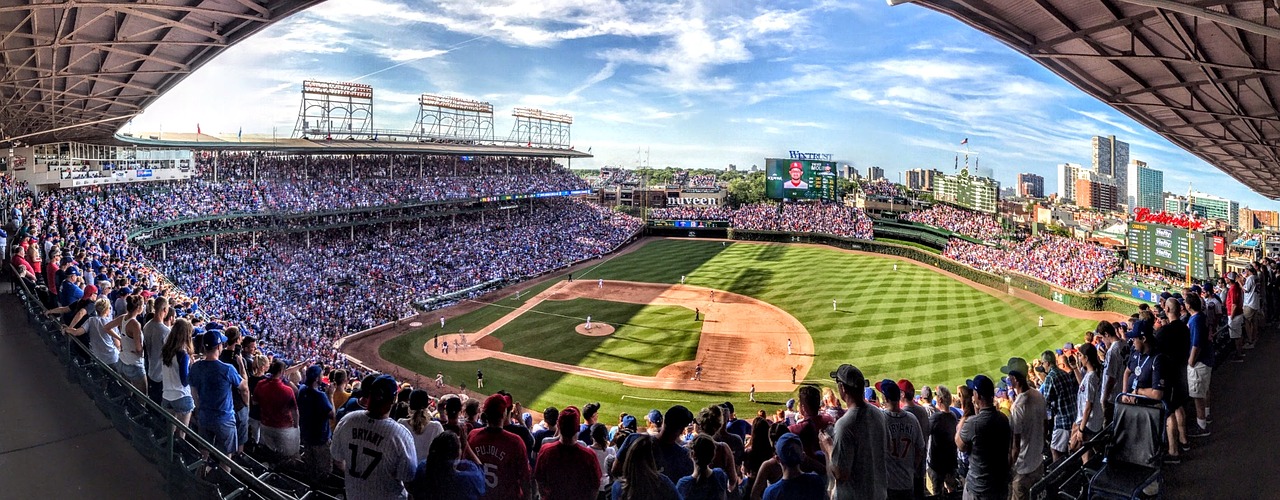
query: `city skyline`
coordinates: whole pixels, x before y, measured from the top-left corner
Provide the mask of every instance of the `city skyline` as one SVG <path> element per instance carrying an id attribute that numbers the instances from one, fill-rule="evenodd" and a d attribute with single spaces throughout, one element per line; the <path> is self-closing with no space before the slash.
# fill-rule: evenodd
<path id="1" fill-rule="evenodd" d="M 1090 165 L 1090 138 L 1113 135 L 1131 145 L 1130 156 L 1165 172 L 1168 186 L 1195 185 L 1260 209 L 1280 207 L 1074 87 L 1031 60 L 951 18 L 912 5 L 889 7 L 879 0 L 710 3 L 687 0 L 648 3 L 595 0 L 524 5 L 511 0 L 495 4 L 407 0 L 344 0 L 323 3 L 266 29 L 235 46 L 187 78 L 124 128 L 124 132 L 201 131 L 222 136 L 292 134 L 302 80 L 355 81 L 374 86 L 376 127 L 411 129 L 420 93 L 434 93 L 493 102 L 496 116 L 495 138 L 505 139 L 511 127 L 510 109 L 525 106 L 574 115 L 573 146 L 596 157 L 572 162 L 574 167 L 634 166 L 642 160 L 656 167 L 723 168 L 732 163 L 744 169 L 793 150 L 829 153 L 860 171 L 876 165 L 894 182 L 907 170 L 922 168 L 950 173 L 962 140 L 1003 185 L 1015 186 L 1017 173 L 1030 172 L 1049 179 L 1062 162 Z"/>

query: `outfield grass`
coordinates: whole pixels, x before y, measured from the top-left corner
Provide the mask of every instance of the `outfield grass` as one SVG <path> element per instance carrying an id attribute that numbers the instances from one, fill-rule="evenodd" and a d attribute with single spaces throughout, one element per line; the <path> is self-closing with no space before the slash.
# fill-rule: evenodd
<path id="1" fill-rule="evenodd" d="M 953 386 L 978 373 L 996 374 L 1010 356 L 1032 357 L 1040 351 L 1077 340 L 1097 323 L 1058 315 L 1033 304 L 1006 296 L 994 297 L 919 265 L 875 256 L 856 255 L 821 247 L 710 242 L 693 240 L 659 240 L 586 271 L 575 274 L 575 278 L 677 283 L 684 274 L 688 283 L 755 297 L 780 307 L 799 319 L 814 337 L 817 353 L 808 380 L 828 384 L 827 373 L 843 362 L 856 364 L 871 380 L 909 378 L 918 386 L 942 383 Z M 664 408 L 674 401 L 689 401 L 689 408 L 727 399 L 735 403 L 744 417 L 760 407 L 773 411 L 774 406 L 747 404 L 745 394 L 716 394 L 636 389 L 614 383 L 494 360 L 462 363 L 438 361 L 423 354 L 422 346 L 439 327 L 432 325 L 384 343 L 381 353 L 386 359 L 429 376 L 442 369 L 451 384 L 474 385 L 476 368 L 485 370 L 486 390 L 507 389 L 532 408 L 601 401 L 609 421 L 621 410 L 639 415 L 651 408 Z M 506 350 L 544 359 L 579 359 L 596 368 L 622 371 L 639 369 L 631 345 L 603 341 L 591 352 L 583 352 L 583 337 L 557 326 L 554 331 L 522 331 L 503 338 Z M 454 331 L 460 327 L 473 331 L 490 323 L 521 303 L 509 299 L 450 320 L 445 330 Z M 682 346 L 672 349 L 642 351 L 645 364 L 658 366 L 685 359 Z M 758 399 L 783 402 L 790 394 L 757 394 Z M 839 300 L 839 311 L 832 312 L 831 299 Z M 1037 317 L 1045 317 L 1045 328 L 1037 328 Z M 547 283 L 534 288 L 533 294 L 551 285 Z M 896 261 L 900 271 L 891 270 Z"/>
<path id="2" fill-rule="evenodd" d="M 545 301 L 492 333 L 503 342 L 505 352 L 574 365 L 635 375 L 654 376 L 660 369 L 673 362 L 693 360 L 696 356 L 701 324 L 693 322 L 692 311 L 684 307 L 631 304 L 579 298 L 567 301 Z M 607 322 L 617 328 L 612 335 L 596 337 L 579 335 L 573 330 L 589 315 L 597 322 Z M 556 349 L 547 349 L 546 342 L 553 342 Z"/>

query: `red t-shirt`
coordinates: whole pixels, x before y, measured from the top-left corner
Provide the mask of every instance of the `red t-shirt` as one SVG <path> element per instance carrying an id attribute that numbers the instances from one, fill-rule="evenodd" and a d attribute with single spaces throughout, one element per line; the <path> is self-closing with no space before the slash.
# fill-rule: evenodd
<path id="1" fill-rule="evenodd" d="M 296 396 L 292 388 L 284 384 L 281 380 L 274 378 L 267 378 L 258 383 L 255 388 L 253 395 L 260 405 L 260 421 L 263 426 L 274 428 L 284 428 L 293 427 L 297 424 L 293 419 L 293 412 L 296 408 Z"/>
<path id="2" fill-rule="evenodd" d="M 487 490 L 482 500 L 501 500 L 525 497 L 522 486 L 530 477 L 531 473 L 528 461 L 528 452 L 523 440 L 513 433 L 500 429 L 485 427 L 472 430 L 468 438 L 468 443 L 473 449 L 481 462 L 480 466 L 484 474 Z"/>
<path id="3" fill-rule="evenodd" d="M 834 423 L 830 416 L 823 412 L 818 413 L 796 424 L 789 426 L 788 431 L 800 437 L 805 453 L 809 455 L 816 456 L 818 451 L 820 451 L 819 434 L 829 426 L 834 425 Z"/>
<path id="4" fill-rule="evenodd" d="M 576 441 L 567 445 L 561 441 L 546 444 L 540 450 L 537 456 L 534 477 L 544 500 L 569 500 L 594 498 L 599 488 L 602 474 L 595 452 Z"/>

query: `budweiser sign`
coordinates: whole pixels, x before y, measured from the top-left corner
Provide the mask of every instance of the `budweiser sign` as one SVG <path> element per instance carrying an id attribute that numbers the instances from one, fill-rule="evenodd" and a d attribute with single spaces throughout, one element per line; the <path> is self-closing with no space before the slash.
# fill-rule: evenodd
<path id="1" fill-rule="evenodd" d="M 1191 230 L 1198 230 L 1203 225 L 1202 221 L 1197 221 L 1183 214 L 1173 215 L 1163 211 L 1156 213 L 1151 212 L 1149 208 L 1138 208 L 1134 214 L 1134 221 L 1139 222 L 1168 225 Z"/>

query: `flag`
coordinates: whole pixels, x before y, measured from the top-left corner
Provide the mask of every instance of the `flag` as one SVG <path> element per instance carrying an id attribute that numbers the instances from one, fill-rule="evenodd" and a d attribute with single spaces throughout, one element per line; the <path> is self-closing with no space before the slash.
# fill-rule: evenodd
<path id="1" fill-rule="evenodd" d="M 590 146 L 588 149 L 588 153 L 591 153 L 592 152 L 592 148 Z"/>
<path id="2" fill-rule="evenodd" d="M 201 132 L 201 128 L 199 123 L 197 123 L 197 135 L 199 135 L 203 132 Z"/>
<path id="3" fill-rule="evenodd" d="M 968 138 L 964 138 L 960 143 L 960 145 L 966 145 L 968 142 Z"/>
<path id="4" fill-rule="evenodd" d="M 242 141 L 242 128 L 241 126 L 238 130 L 237 134 L 237 138 L 238 142 Z"/>

